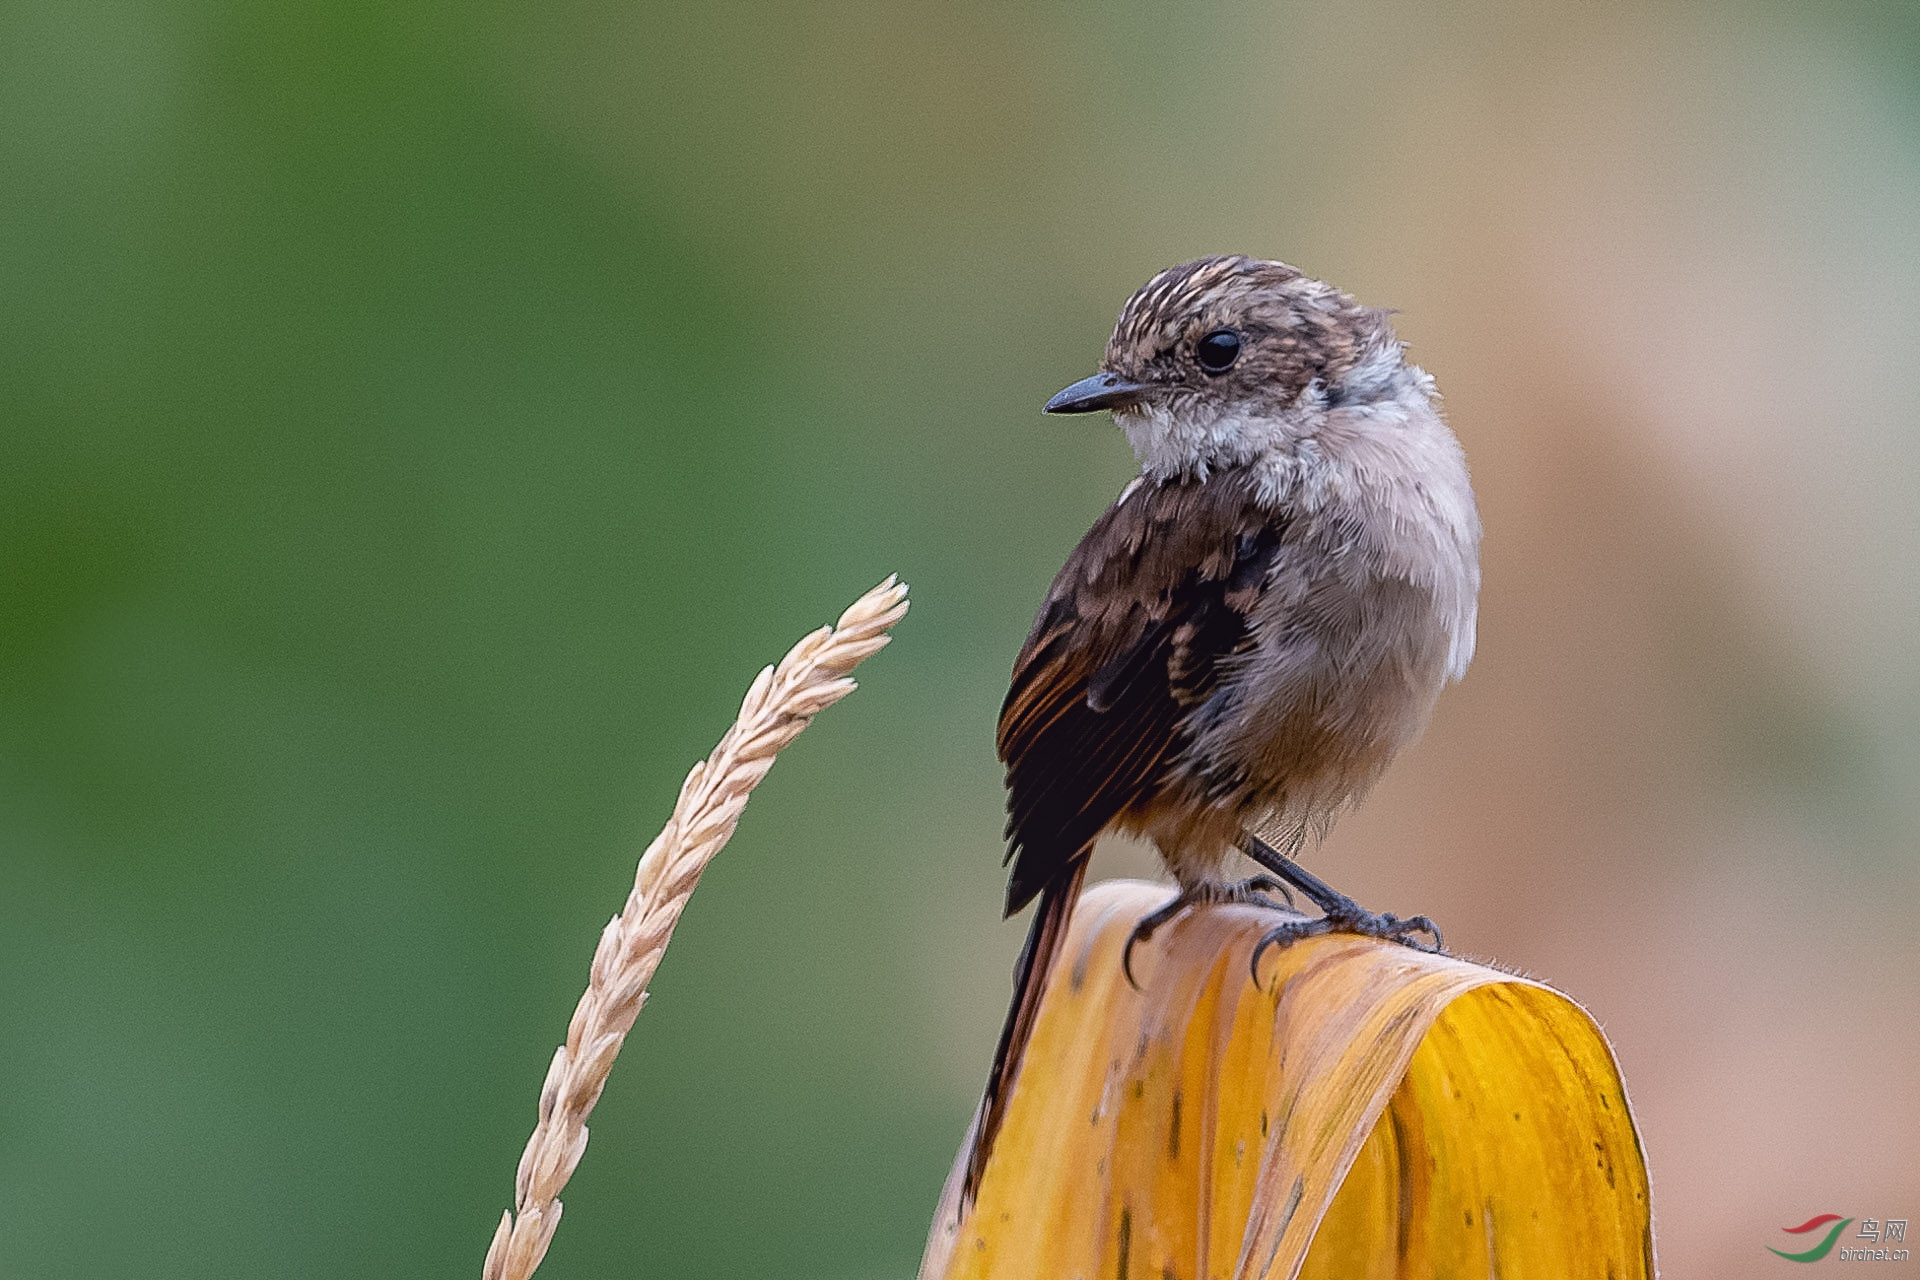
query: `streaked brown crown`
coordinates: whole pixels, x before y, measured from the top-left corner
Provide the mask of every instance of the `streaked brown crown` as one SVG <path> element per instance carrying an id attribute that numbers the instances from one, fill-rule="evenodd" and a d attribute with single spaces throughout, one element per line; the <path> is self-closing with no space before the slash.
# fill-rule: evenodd
<path id="1" fill-rule="evenodd" d="M 1136 292 L 1122 310 L 1102 362 L 1103 370 L 1176 393 L 1183 391 L 1235 400 L 1272 397 L 1290 400 L 1316 379 L 1338 400 L 1350 374 L 1384 344 L 1397 344 L 1385 311 L 1360 305 L 1352 297 L 1281 262 L 1226 255 L 1203 258 L 1161 271 Z M 1223 373 L 1207 373 L 1196 360 L 1196 344 L 1219 329 L 1234 329 L 1244 344 L 1239 360 Z"/>

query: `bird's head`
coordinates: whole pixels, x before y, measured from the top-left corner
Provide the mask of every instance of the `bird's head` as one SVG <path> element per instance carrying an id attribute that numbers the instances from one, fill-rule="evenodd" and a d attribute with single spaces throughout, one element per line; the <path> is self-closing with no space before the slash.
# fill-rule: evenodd
<path id="1" fill-rule="evenodd" d="M 1162 271 L 1145 284 L 1123 307 L 1098 372 L 1060 391 L 1044 407 L 1051 414 L 1111 409 L 1149 474 L 1158 480 L 1239 465 L 1312 434 L 1330 410 L 1426 393 L 1425 377 L 1408 365 L 1384 310 L 1361 306 L 1348 295 L 1285 264 L 1235 255 L 1204 258 Z"/>

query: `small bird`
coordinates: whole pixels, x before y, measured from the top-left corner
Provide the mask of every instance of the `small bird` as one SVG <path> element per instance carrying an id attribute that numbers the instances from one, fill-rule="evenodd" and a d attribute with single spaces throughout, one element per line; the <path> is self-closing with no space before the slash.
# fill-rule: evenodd
<path id="1" fill-rule="evenodd" d="M 1150 838 L 1179 886 L 1174 899 L 1139 924 L 1134 943 L 1196 902 L 1270 902 L 1262 894 L 1296 887 L 1324 913 L 1313 920 L 1289 916 L 1255 950 L 1336 929 L 1437 949 L 1441 936 L 1430 920 L 1369 913 L 1295 862 L 1426 725 L 1444 683 L 1462 677 L 1474 652 L 1481 528 L 1462 449 L 1438 412 L 1432 377 L 1408 361 L 1387 313 L 1280 262 L 1216 255 L 1156 274 L 1123 307 L 1098 372 L 1058 392 L 1046 413 L 1113 412 L 1142 468 L 1066 559 L 1017 659 L 997 732 L 1009 790 L 1007 915 L 1039 900 L 979 1115 L 963 1191 L 973 1201 L 1096 839 L 1113 830 Z M 1226 875 L 1236 849 L 1272 873 L 1237 883 Z"/>

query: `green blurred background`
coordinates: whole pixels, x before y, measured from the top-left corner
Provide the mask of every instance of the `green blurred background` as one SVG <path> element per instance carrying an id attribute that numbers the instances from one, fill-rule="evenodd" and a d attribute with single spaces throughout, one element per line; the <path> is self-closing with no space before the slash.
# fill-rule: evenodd
<path id="1" fill-rule="evenodd" d="M 1459 947 L 1531 969 L 1588 1001 L 1614 1036 L 1647 1133 L 1665 1265 L 1676 1274 L 1743 1276 L 1782 1224 L 1818 1212 L 1920 1218 L 1920 954 L 1911 917 L 1920 880 L 1920 9 L 1891 0 L 1805 5 L 1170 5 L 202 3 L 188 0 L 0 4 L 0 1201 L 0 1276 L 475 1275 L 591 950 L 686 768 L 724 728 L 755 669 L 891 570 L 915 587 L 899 640 L 776 770 L 694 902 L 603 1103 L 544 1276 L 908 1276 L 987 1061 L 1021 925 L 1001 924 L 994 718 L 1008 665 L 1052 569 L 1133 466 L 1109 424 L 1039 418 L 1047 394 L 1091 369 L 1119 303 L 1156 268 L 1208 251 L 1276 255 L 1394 307 L 1470 451 L 1489 532 L 1481 656 L 1428 735 L 1317 861 L 1378 906 L 1435 913 Z"/>

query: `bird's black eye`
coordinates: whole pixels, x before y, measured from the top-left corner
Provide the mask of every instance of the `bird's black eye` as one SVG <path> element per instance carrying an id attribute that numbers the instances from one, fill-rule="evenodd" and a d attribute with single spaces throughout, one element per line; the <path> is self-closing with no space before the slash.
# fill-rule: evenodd
<path id="1" fill-rule="evenodd" d="M 1239 355 L 1242 347 L 1241 337 L 1231 329 L 1221 329 L 1209 333 L 1196 344 L 1195 353 L 1198 362 L 1204 370 L 1210 373 L 1220 373 L 1231 367 Z"/>

